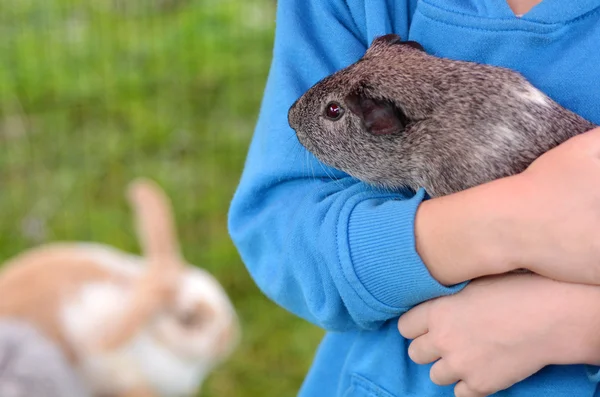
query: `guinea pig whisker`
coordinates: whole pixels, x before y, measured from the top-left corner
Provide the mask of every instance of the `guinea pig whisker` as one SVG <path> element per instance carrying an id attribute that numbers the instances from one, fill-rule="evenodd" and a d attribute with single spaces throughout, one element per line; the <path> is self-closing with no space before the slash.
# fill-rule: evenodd
<path id="1" fill-rule="evenodd" d="M 327 168 L 322 164 L 324 163 L 318 162 L 325 173 L 338 187 L 343 188 L 345 187 L 340 183 L 338 178 L 337 178 L 327 170 Z"/>
<path id="2" fill-rule="evenodd" d="M 286 145 L 290 144 L 290 140 L 291 142 L 290 149 L 292 149 L 298 145 L 296 144 L 300 144 L 300 142 L 296 139 L 294 143 L 294 138 L 296 138 L 296 134 L 291 134 L 291 135 L 286 138 L 288 139 L 285 139 L 284 144 Z"/>
<path id="3" fill-rule="evenodd" d="M 303 172 L 307 177 L 310 177 L 310 168 L 308 156 L 308 153 L 305 149 L 304 151 Z"/>
<path id="4" fill-rule="evenodd" d="M 292 145 L 288 147 L 287 152 L 286 152 L 284 157 L 287 158 L 291 156 L 293 156 L 292 157 L 291 161 L 294 162 L 298 159 L 302 152 L 302 146 L 296 140 L 296 143 L 292 143 Z"/>
<path id="5" fill-rule="evenodd" d="M 316 174 L 314 169 L 314 165 L 313 163 L 308 157 L 309 155 L 307 150 L 307 161 L 309 162 L 312 174 L 312 178 L 315 179 L 316 179 Z"/>

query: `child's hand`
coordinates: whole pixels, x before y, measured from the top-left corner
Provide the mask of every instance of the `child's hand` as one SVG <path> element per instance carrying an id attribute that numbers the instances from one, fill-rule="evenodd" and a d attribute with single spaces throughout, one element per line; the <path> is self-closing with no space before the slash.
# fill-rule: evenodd
<path id="1" fill-rule="evenodd" d="M 600 327 L 600 287 L 563 283 L 530 274 L 510 274 L 479 279 L 472 282 L 458 294 L 426 302 L 414 308 L 401 317 L 398 323 L 400 334 L 409 339 L 414 339 L 409 348 L 409 355 L 416 363 L 425 364 L 438 360 L 431 369 L 431 379 L 435 384 L 448 385 L 457 382 L 455 393 L 457 397 L 482 397 L 504 389 L 530 376 L 545 366 L 552 364 L 592 364 L 600 362 L 600 336 L 597 331 Z"/>

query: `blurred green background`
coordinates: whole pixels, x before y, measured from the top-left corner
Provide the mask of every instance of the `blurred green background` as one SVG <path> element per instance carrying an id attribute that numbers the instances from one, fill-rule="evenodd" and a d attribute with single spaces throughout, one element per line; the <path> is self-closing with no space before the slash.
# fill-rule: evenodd
<path id="1" fill-rule="evenodd" d="M 0 206 L 0 260 L 7 258 L 33 245 L 55 240 L 84 240 L 106 243 L 131 252 L 139 252 L 123 190 L 135 176 L 148 176 L 158 181 L 173 199 L 182 245 L 188 260 L 213 272 L 229 292 L 241 316 L 244 334 L 242 344 L 233 358 L 214 372 L 203 389 L 202 396 L 295 396 L 323 332 L 293 316 L 266 299 L 254 285 L 229 238 L 226 226 L 226 212 L 242 171 L 245 155 L 254 127 L 271 58 L 275 12 L 275 0 L 20 0 L 0 2 Z"/>

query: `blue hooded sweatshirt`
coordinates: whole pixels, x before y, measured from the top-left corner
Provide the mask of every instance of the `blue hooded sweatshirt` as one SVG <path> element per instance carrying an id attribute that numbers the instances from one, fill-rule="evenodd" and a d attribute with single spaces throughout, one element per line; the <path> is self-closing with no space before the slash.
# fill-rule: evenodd
<path id="1" fill-rule="evenodd" d="M 516 17 L 504 0 L 280 0 L 278 4 L 274 52 L 263 103 L 243 174 L 229 213 L 229 230 L 245 264 L 261 291 L 283 308 L 327 330 L 299 396 L 357 396 L 404 397 L 453 396 L 453 386 L 435 386 L 429 379 L 430 365 L 417 365 L 406 355 L 409 342 L 400 336 L 396 327 L 397 318 L 410 308 L 426 300 L 458 292 L 465 284 L 446 288 L 431 277 L 414 247 L 414 220 L 417 207 L 425 199 L 423 191 L 392 194 L 374 189 L 339 171 L 326 167 L 301 147 L 286 119 L 290 105 L 318 80 L 358 60 L 375 37 L 391 32 L 420 43 L 429 54 L 502 66 L 517 70 L 555 101 L 600 125 L 600 2 L 596 0 L 544 0 L 523 17 Z M 549 366 L 529 378 L 496 395 L 528 397 L 594 397 L 598 378 L 591 367 L 577 366 Z"/>

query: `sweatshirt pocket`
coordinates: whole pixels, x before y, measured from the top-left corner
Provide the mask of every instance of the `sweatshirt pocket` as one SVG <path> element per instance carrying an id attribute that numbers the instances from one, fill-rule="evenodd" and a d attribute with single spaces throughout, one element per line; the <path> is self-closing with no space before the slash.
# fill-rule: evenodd
<path id="1" fill-rule="evenodd" d="M 344 392 L 343 397 L 396 397 L 379 386 L 375 384 L 369 380 L 357 374 L 353 374 L 351 377 L 350 387 Z"/>

